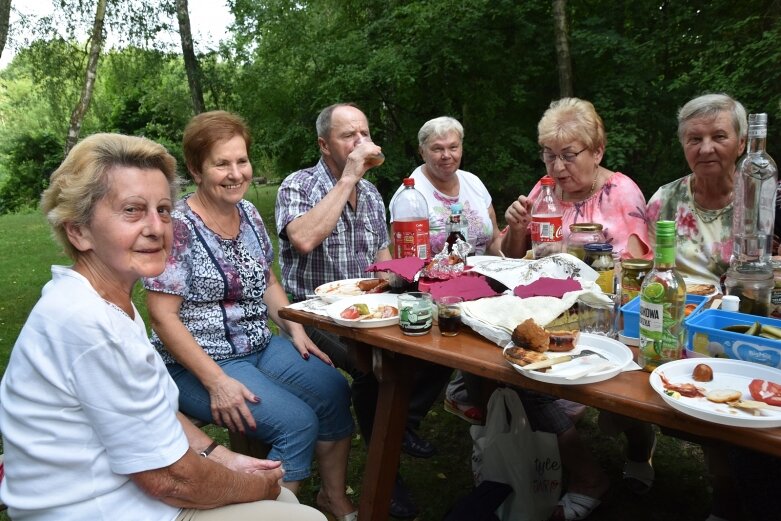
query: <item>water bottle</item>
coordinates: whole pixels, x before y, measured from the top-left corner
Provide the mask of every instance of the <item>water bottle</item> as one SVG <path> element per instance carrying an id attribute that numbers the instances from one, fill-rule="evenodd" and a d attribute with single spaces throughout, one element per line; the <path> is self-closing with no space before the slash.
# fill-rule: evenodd
<path id="1" fill-rule="evenodd" d="M 462 209 L 462 205 L 459 203 L 455 203 L 451 205 L 451 214 L 446 225 L 446 232 L 447 236 L 445 246 L 446 251 L 449 253 L 453 253 L 453 247 L 459 239 L 465 243 L 468 243 L 468 225 L 464 217 L 461 213 Z"/>
<path id="2" fill-rule="evenodd" d="M 533 258 L 538 259 L 554 254 L 564 252 L 563 229 L 563 212 L 554 191 L 555 183 L 554 179 L 545 175 L 541 180 L 542 191 L 532 207 L 531 234 Z"/>
<path id="3" fill-rule="evenodd" d="M 427 261 L 430 252 L 428 207 L 424 196 L 414 188 L 414 178 L 404 178 L 403 183 L 404 189 L 396 195 L 391 204 L 392 232 L 394 247 L 393 258 L 402 258 L 415 256 Z"/>

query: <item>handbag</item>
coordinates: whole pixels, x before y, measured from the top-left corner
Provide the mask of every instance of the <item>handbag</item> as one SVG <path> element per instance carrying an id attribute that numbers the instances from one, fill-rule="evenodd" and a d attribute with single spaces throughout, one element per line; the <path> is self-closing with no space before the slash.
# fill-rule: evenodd
<path id="1" fill-rule="evenodd" d="M 562 471 L 556 434 L 541 432 L 535 432 L 531 428 L 520 398 L 514 390 L 500 387 L 492 394 L 488 404 L 485 426 L 471 426 L 470 433 L 473 441 L 472 470 L 476 486 L 486 479 L 510 485 L 514 490 L 495 512 L 501 521 L 548 521 L 560 497 L 562 489 Z"/>

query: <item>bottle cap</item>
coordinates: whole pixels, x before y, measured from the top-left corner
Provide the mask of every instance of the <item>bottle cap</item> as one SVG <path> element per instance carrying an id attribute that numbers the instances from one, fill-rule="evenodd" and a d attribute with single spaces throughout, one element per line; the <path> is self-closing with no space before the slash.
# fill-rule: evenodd
<path id="1" fill-rule="evenodd" d="M 540 182 L 542 186 L 555 186 L 555 180 L 549 176 L 545 175 L 547 176 L 542 177 Z"/>
<path id="2" fill-rule="evenodd" d="M 410 186 L 414 186 L 415 184 L 414 178 L 409 177 L 403 179 L 403 184 L 405 187 Z"/>
<path id="3" fill-rule="evenodd" d="M 722 297 L 722 302 L 721 309 L 725 311 L 732 311 L 737 312 L 739 309 L 740 298 L 735 295 L 726 295 Z"/>
<path id="4" fill-rule="evenodd" d="M 462 206 L 461 203 L 453 203 L 450 208 L 451 209 L 451 213 L 456 214 L 460 214 L 462 210 Z"/>
<path id="5" fill-rule="evenodd" d="M 766 126 L 768 118 L 766 113 L 753 113 L 749 114 L 748 121 L 749 126 Z"/>
<path id="6" fill-rule="evenodd" d="M 673 221 L 657 221 L 656 226 L 656 231 L 657 243 L 661 239 L 665 239 L 667 240 L 675 238 L 676 223 Z"/>

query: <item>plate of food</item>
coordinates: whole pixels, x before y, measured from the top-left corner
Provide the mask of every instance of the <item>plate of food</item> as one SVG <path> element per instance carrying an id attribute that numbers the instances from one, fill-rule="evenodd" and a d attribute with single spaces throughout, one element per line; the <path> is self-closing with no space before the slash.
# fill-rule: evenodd
<path id="1" fill-rule="evenodd" d="M 650 384 L 668 405 L 685 414 L 704 420 L 724 425 L 754 428 L 772 428 L 781 426 L 781 370 L 755 363 L 738 360 L 693 358 L 668 362 L 656 368 L 650 375 Z"/>
<path id="2" fill-rule="evenodd" d="M 314 294 L 325 302 L 330 303 L 349 297 L 367 294 L 379 294 L 388 291 L 390 288 L 387 280 L 375 278 L 356 278 L 330 282 L 317 287 Z"/>
<path id="3" fill-rule="evenodd" d="M 526 377 L 543 382 L 564 385 L 576 385 L 592 383 L 606 380 L 618 374 L 633 362 L 632 351 L 624 344 L 605 336 L 574 331 L 549 331 L 537 325 L 530 319 L 517 327 L 513 332 L 512 342 L 504 348 L 503 355 L 515 370 Z"/>
<path id="4" fill-rule="evenodd" d="M 684 279 L 686 286 L 686 291 L 688 295 L 709 296 L 717 295 L 718 291 L 714 284 L 706 283 L 701 283 L 697 281 L 693 280 L 688 280 Z"/>
<path id="5" fill-rule="evenodd" d="M 395 324 L 399 322 L 398 309 L 398 295 L 385 293 L 379 294 L 370 294 L 348 297 L 329 304 L 325 309 L 329 317 L 341 325 L 358 328 L 368 328 L 383 327 Z"/>

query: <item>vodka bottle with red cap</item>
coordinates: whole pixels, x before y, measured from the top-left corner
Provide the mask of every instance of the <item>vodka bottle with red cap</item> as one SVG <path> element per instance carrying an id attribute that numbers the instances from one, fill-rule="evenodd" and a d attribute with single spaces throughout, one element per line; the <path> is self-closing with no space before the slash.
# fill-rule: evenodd
<path id="1" fill-rule="evenodd" d="M 425 198 L 414 186 L 414 178 L 405 178 L 403 182 L 404 188 L 396 195 L 391 203 L 391 224 L 394 249 L 393 254 L 394 258 L 401 258 L 415 256 L 425 260 L 430 256 L 428 207 Z"/>
<path id="2" fill-rule="evenodd" d="M 541 180 L 541 193 L 532 208 L 531 233 L 533 258 L 538 259 L 564 251 L 563 230 L 563 211 L 554 192 L 555 183 L 554 179 L 545 175 Z"/>

